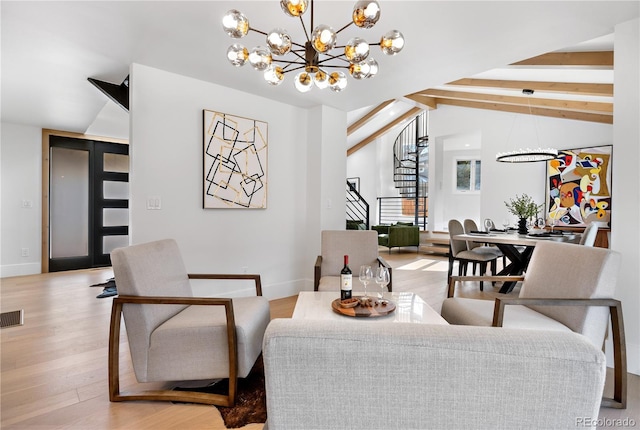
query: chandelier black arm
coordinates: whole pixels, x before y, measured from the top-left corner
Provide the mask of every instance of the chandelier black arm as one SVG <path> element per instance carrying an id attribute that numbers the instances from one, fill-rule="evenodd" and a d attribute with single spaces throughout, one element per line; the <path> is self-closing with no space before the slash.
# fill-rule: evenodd
<path id="1" fill-rule="evenodd" d="M 250 26 L 249 31 L 253 31 L 260 34 L 267 36 L 268 34 L 265 32 L 251 27 Z"/>
<path id="2" fill-rule="evenodd" d="M 305 35 L 307 41 L 310 41 L 310 37 L 306 27 L 303 20 L 302 16 L 299 16 L 300 22 L 304 31 Z M 313 11 L 311 16 L 312 24 L 312 28 L 313 26 Z M 296 45 L 301 46 L 303 45 L 296 44 Z M 313 6 L 313 3 L 312 4 Z"/>
<path id="3" fill-rule="evenodd" d="M 337 59 L 338 60 L 345 61 L 343 62 L 349 63 L 349 62 L 344 56 L 344 54 L 335 55 L 331 56 L 333 55 L 324 54 L 328 57 L 318 61 L 318 64 L 321 64 L 331 60 Z"/>
<path id="4" fill-rule="evenodd" d="M 303 69 L 304 69 L 305 65 L 301 65 L 300 67 L 297 67 L 290 69 L 283 68 L 282 74 L 287 73 L 298 70 Z M 290 63 L 293 64 L 300 64 L 298 63 Z M 287 65 L 286 67 L 288 67 Z"/>
<path id="5" fill-rule="evenodd" d="M 336 31 L 336 35 L 337 34 L 344 30 L 353 24 L 354 24 L 353 21 L 352 21 L 347 24 L 343 26 L 343 27 Z"/>
<path id="6" fill-rule="evenodd" d="M 304 56 L 299 54 L 297 51 L 293 50 L 289 51 L 289 52 L 297 57 L 304 63 L 306 60 Z M 278 61 L 280 61 L 279 59 Z"/>
<path id="7" fill-rule="evenodd" d="M 303 62 L 298 61 L 294 61 L 278 59 L 277 60 L 273 60 L 273 62 L 277 63 L 292 64 L 296 64 L 303 65 L 304 67 L 305 63 Z"/>
<path id="8" fill-rule="evenodd" d="M 324 64 L 326 65 L 322 65 L 322 68 L 336 68 L 349 69 L 349 67 L 348 66 L 332 65 L 328 65 Z"/>

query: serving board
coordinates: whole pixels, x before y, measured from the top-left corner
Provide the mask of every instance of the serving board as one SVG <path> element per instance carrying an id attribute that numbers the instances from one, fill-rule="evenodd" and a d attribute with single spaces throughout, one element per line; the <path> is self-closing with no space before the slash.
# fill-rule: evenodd
<path id="1" fill-rule="evenodd" d="M 343 315 L 354 317 L 377 317 L 387 315 L 391 313 L 396 309 L 396 304 L 389 300 L 385 306 L 378 304 L 375 298 L 372 298 L 374 305 L 370 307 L 366 307 L 359 304 L 352 308 L 345 308 L 340 305 L 340 299 L 338 298 L 332 302 L 332 309 L 336 312 Z M 354 297 L 360 299 L 362 296 L 356 296 Z"/>

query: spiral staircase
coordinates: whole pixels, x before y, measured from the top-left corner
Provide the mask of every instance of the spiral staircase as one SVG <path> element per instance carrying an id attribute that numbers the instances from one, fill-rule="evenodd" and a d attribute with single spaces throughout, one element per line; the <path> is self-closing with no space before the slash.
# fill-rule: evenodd
<path id="1" fill-rule="evenodd" d="M 394 143 L 394 171 L 393 178 L 400 195 L 405 198 L 428 197 L 428 156 L 429 150 L 428 146 L 427 123 L 427 113 L 424 111 L 403 129 L 397 137 Z"/>

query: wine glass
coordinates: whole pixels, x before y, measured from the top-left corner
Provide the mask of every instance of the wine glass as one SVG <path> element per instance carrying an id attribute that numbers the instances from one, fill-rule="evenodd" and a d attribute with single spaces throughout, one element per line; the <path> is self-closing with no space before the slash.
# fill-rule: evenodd
<path id="1" fill-rule="evenodd" d="M 390 280 L 390 275 L 387 267 L 383 266 L 379 266 L 376 271 L 375 282 L 382 288 L 378 296 L 379 298 L 379 303 L 383 304 L 387 302 L 384 298 L 385 287 L 389 284 Z"/>
<path id="2" fill-rule="evenodd" d="M 503 225 L 505 231 L 507 231 L 510 224 L 510 220 L 508 218 L 504 218 L 502 221 L 502 225 Z"/>
<path id="3" fill-rule="evenodd" d="M 556 226 L 557 221 L 556 214 L 550 214 L 549 217 L 550 222 L 551 226 L 551 232 L 553 235 L 555 224 Z"/>
<path id="4" fill-rule="evenodd" d="M 363 284 L 364 288 L 364 294 L 363 299 L 368 299 L 367 292 L 367 285 L 373 278 L 373 273 L 371 267 L 372 266 L 365 265 L 361 266 L 360 265 L 359 278 L 360 282 Z"/>

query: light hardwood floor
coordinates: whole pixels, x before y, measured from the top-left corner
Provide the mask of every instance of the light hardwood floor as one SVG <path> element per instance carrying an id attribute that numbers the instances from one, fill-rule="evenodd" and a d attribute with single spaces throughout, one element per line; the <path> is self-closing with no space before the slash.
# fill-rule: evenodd
<path id="1" fill-rule="evenodd" d="M 173 429 L 225 429 L 216 407 L 160 402 L 132 402 L 110 403 L 108 399 L 107 376 L 107 345 L 111 298 L 97 299 L 103 288 L 88 288 L 93 284 L 104 282 L 113 275 L 110 268 L 98 269 L 0 279 L 1 312 L 24 309 L 25 325 L 1 329 L 1 378 L 0 425 L 1 429 Z M 415 291 L 439 312 L 446 293 L 447 260 L 442 257 L 420 254 L 407 248 L 390 254 L 381 248 L 381 254 L 394 268 L 394 291 Z M 628 410 L 601 409 L 601 417 L 635 419 L 636 425 L 640 427 L 640 377 L 630 374 Z M 271 301 L 271 318 L 289 317 L 295 305 L 295 296 Z M 123 387 L 135 385 L 125 335 L 121 354 Z M 459 291 L 463 296 L 490 299 L 499 294 L 489 285 L 482 294 L 475 283 L 468 283 Z M 250 424 L 244 430 L 260 430 L 263 424 Z"/>

